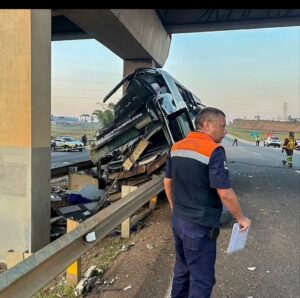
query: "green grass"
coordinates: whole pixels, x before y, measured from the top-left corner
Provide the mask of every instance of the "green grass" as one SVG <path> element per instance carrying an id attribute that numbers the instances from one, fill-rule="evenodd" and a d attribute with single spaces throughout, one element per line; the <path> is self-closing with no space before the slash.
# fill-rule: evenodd
<path id="1" fill-rule="evenodd" d="M 55 298 L 60 297 L 71 298 L 75 298 L 74 288 L 66 285 L 60 284 L 61 285 L 55 286 L 55 288 L 51 293 L 50 290 L 46 290 L 33 296 L 33 298 Z"/>
<path id="2" fill-rule="evenodd" d="M 95 133 L 99 130 L 99 123 L 81 123 L 73 126 L 69 125 L 65 125 L 57 124 L 55 125 L 51 124 L 51 137 L 53 138 L 61 136 L 67 136 L 65 135 L 71 136 L 81 141 L 81 137 L 85 134 L 87 135 L 88 140 L 92 139 L 95 137 Z"/>
<path id="3" fill-rule="evenodd" d="M 129 243 L 131 239 L 123 239 L 118 237 L 107 236 L 93 249 L 90 251 L 94 251 L 92 253 L 88 252 L 82 257 L 82 274 L 92 265 L 96 265 L 96 267 L 104 271 L 108 270 L 110 264 L 115 260 L 119 253 L 122 246 Z M 74 293 L 74 288 L 66 285 L 62 280 L 64 272 L 55 279 L 44 289 L 35 294 L 32 298 L 55 298 L 59 297 L 72 298 L 76 297 Z"/>
<path id="4" fill-rule="evenodd" d="M 249 141 L 251 141 L 255 142 L 255 138 L 249 134 L 252 132 L 250 131 L 235 129 L 228 127 L 227 126 L 228 133 L 234 136 L 236 134 L 238 138 Z M 282 142 L 286 136 L 287 138 L 288 133 L 280 132 L 276 133 L 273 133 L 273 135 L 279 137 Z M 267 136 L 268 131 L 258 131 L 258 134 L 259 132 L 261 142 L 268 137 Z"/>

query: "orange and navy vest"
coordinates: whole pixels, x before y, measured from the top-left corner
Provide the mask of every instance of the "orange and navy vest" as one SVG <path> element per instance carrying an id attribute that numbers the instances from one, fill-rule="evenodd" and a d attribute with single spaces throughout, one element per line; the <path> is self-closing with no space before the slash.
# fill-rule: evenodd
<path id="1" fill-rule="evenodd" d="M 215 149 L 222 146 L 214 142 L 210 136 L 204 133 L 195 131 L 190 133 L 187 137 L 173 145 L 171 149 L 171 158 L 172 168 L 171 166 L 173 185 L 173 199 L 174 207 L 173 211 L 176 216 L 186 219 L 197 224 L 214 227 L 219 227 L 220 219 L 222 212 L 222 203 L 216 189 L 210 187 L 209 174 L 209 170 L 208 166 L 210 158 Z"/>

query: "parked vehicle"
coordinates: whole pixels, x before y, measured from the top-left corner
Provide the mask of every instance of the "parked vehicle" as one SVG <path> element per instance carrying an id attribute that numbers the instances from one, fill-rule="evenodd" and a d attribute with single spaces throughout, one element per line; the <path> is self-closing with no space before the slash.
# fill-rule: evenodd
<path id="1" fill-rule="evenodd" d="M 295 150 L 300 151 L 300 139 L 297 139 L 296 142 L 298 146 L 295 148 Z"/>
<path id="2" fill-rule="evenodd" d="M 77 151 L 82 151 L 84 147 L 82 142 L 81 142 L 70 136 L 60 136 L 51 141 L 51 149 L 54 151 L 59 149 L 60 150 L 64 149 L 65 150 L 70 151 L 79 150 Z"/>
<path id="3" fill-rule="evenodd" d="M 271 136 L 273 137 L 269 137 L 265 140 L 264 141 L 264 146 L 268 146 L 266 147 L 272 146 L 280 148 L 281 145 L 280 138 L 275 136 Z"/>

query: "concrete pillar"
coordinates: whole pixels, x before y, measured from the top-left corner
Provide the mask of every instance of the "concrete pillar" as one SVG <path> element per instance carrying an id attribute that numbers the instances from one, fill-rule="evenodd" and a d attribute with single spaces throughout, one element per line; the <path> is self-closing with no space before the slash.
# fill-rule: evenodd
<path id="1" fill-rule="evenodd" d="M 135 71 L 136 69 L 141 68 L 152 67 L 156 67 L 156 64 L 154 60 L 152 59 L 138 59 L 134 60 L 124 60 L 123 69 L 123 77 Z M 123 87 L 123 95 L 126 88 L 126 84 L 124 84 Z"/>
<path id="2" fill-rule="evenodd" d="M 146 59 L 140 60 L 142 59 L 138 59 L 134 60 L 124 60 L 123 71 L 123 76 L 125 76 L 139 68 L 150 67 L 156 67 L 156 64 L 154 60 L 150 59 Z"/>
<path id="3" fill-rule="evenodd" d="M 50 127 L 51 105 L 51 10 L 19 10 L 0 10 L 0 63 L 1 67 L 0 78 L 0 225 L 0 258 L 5 258 L 7 250 L 12 249 L 16 252 L 34 252 L 50 242 Z"/>

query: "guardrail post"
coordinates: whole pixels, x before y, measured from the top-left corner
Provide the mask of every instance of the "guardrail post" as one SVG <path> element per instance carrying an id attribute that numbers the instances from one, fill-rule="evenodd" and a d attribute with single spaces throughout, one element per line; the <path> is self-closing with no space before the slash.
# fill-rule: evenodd
<path id="1" fill-rule="evenodd" d="M 151 198 L 149 204 L 149 210 L 151 210 L 155 209 L 155 208 L 157 204 L 157 196 L 155 196 Z"/>
<path id="2" fill-rule="evenodd" d="M 79 259 L 69 266 L 66 270 L 66 284 L 69 286 L 76 286 L 79 282 L 81 278 L 81 258 L 79 258 Z M 79 225 L 79 223 L 70 219 L 67 219 L 67 232 L 69 232 L 74 229 Z"/>
<path id="3" fill-rule="evenodd" d="M 122 221 L 121 228 L 121 238 L 129 238 L 130 234 L 130 228 L 131 226 L 130 221 L 130 217 L 128 217 L 123 223 Z M 122 185 L 121 194 L 121 198 L 123 198 L 124 197 L 138 188 L 139 187 L 135 186 Z"/>
<path id="4" fill-rule="evenodd" d="M 69 187 L 68 185 L 69 190 L 71 190 L 73 182 L 73 176 L 78 173 L 78 168 L 76 167 L 69 167 L 68 170 L 68 181 Z"/>
<path id="5" fill-rule="evenodd" d="M 32 253 L 26 252 L 22 253 L 18 252 L 13 251 L 15 250 L 11 250 L 7 252 L 7 267 L 8 269 L 14 266 L 18 263 L 22 261 L 31 255 L 32 255 Z"/>

